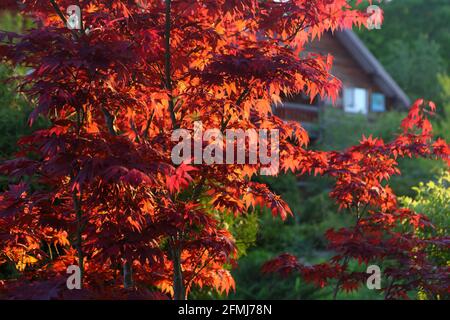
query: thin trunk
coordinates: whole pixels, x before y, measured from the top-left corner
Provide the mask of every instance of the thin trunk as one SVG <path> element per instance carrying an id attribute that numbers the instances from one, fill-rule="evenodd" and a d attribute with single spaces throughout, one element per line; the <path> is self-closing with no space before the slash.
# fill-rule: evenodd
<path id="1" fill-rule="evenodd" d="M 171 26 L 171 0 L 165 0 L 165 60 L 165 86 L 168 91 L 169 95 L 169 108 L 173 129 L 177 128 L 176 118 L 174 108 L 175 108 L 174 103 L 172 92 L 171 66 L 170 38 Z"/>
<path id="2" fill-rule="evenodd" d="M 367 208 L 368 204 L 367 203 L 362 211 L 360 211 L 360 210 L 359 204 L 356 208 L 356 222 L 355 226 L 356 228 L 359 224 L 361 219 L 365 212 Z M 336 300 L 338 292 L 342 284 L 343 278 L 343 274 L 342 274 L 338 280 L 334 289 L 333 294 L 333 300 Z M 344 273 L 347 268 L 349 260 L 349 256 L 344 257 L 343 266 L 343 270 L 342 272 Z M 350 212 L 352 213 L 352 211 L 350 208 Z"/>
<path id="3" fill-rule="evenodd" d="M 390 293 L 395 280 L 393 276 L 391 280 L 391 282 L 390 280 L 387 290 L 386 288 L 384 299 L 386 300 L 390 298 Z"/>
<path id="4" fill-rule="evenodd" d="M 76 213 L 77 229 L 76 234 L 77 238 L 76 242 L 76 246 L 78 258 L 78 265 L 80 269 L 80 282 L 81 286 L 83 285 L 84 265 L 84 260 L 83 262 L 84 257 L 82 249 L 82 232 L 83 226 L 82 219 L 81 200 L 81 196 L 79 197 L 77 196 L 76 191 L 74 191 L 73 196 L 74 208 Z"/>
<path id="5" fill-rule="evenodd" d="M 170 44 L 171 22 L 171 0 L 165 0 L 165 53 L 164 58 L 165 88 L 167 89 L 169 97 L 169 110 L 173 129 L 178 128 L 175 112 L 175 104 L 173 96 L 173 90 L 171 74 L 171 55 Z M 173 241 L 170 247 L 170 252 L 173 264 L 173 280 L 174 300 L 186 300 L 186 292 L 183 278 L 183 274 L 181 264 L 181 251 Z"/>
<path id="6" fill-rule="evenodd" d="M 341 275 L 341 276 L 338 280 L 334 289 L 333 294 L 333 300 L 335 300 L 337 299 L 337 295 L 339 290 L 342 283 L 343 277 L 343 275 Z M 347 268 L 349 258 L 348 256 L 344 258 L 343 267 L 343 271 L 344 273 Z"/>
<path id="7" fill-rule="evenodd" d="M 173 269 L 173 273 L 174 271 L 173 280 L 174 300 L 186 300 L 185 288 L 184 283 L 182 270 L 181 265 L 181 251 L 177 248 L 172 247 L 172 252 Z"/>
<path id="8" fill-rule="evenodd" d="M 341 283 L 341 279 L 339 279 L 337 283 L 335 289 L 334 287 L 333 296 L 333 300 L 336 300 L 337 298 L 337 294 L 339 290 Z"/>
<path id="9" fill-rule="evenodd" d="M 73 198 L 74 208 L 76 215 L 77 228 L 76 235 L 76 247 L 78 259 L 78 265 L 80 269 L 80 282 L 81 286 L 83 285 L 84 265 L 83 259 L 84 257 L 82 249 L 82 232 L 83 226 L 82 219 L 81 198 L 81 194 L 79 198 L 78 197 L 75 190 L 73 193 Z M 67 20 L 65 16 L 59 7 L 55 0 L 49 0 L 52 6 L 56 13 L 64 24 L 65 25 L 67 24 Z M 80 116 L 79 111 L 77 111 L 78 131 L 80 130 L 80 125 L 81 125 L 79 120 Z M 72 33 L 75 40 L 79 36 L 74 30 L 70 30 Z"/>
<path id="10" fill-rule="evenodd" d="M 124 287 L 125 289 L 130 288 L 133 286 L 132 271 L 132 267 L 130 262 L 128 261 L 126 261 L 123 266 Z"/>

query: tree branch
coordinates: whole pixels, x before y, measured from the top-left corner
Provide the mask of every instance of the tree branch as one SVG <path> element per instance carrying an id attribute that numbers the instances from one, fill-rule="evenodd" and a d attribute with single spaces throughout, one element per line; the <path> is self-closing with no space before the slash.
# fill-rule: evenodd
<path id="1" fill-rule="evenodd" d="M 50 2 L 52 5 L 55 11 L 60 18 L 63 22 L 66 26 L 67 24 L 67 20 L 63 13 L 62 12 L 59 7 L 54 0 L 50 0 Z"/>
<path id="2" fill-rule="evenodd" d="M 83 262 L 84 257 L 82 249 L 82 233 L 83 225 L 82 220 L 81 197 L 81 193 L 78 197 L 75 190 L 74 190 L 73 193 L 73 197 L 74 209 L 76 214 L 77 228 L 77 232 L 76 236 L 77 236 L 76 246 L 78 257 L 78 265 L 80 269 L 80 279 L 81 287 L 83 282 L 84 268 L 84 260 Z"/>
<path id="3" fill-rule="evenodd" d="M 250 92 L 250 87 L 248 84 L 238 98 L 236 102 L 236 106 L 238 106 L 243 102 Z M 222 117 L 221 124 L 221 130 L 223 133 L 232 117 L 231 118 L 231 114 L 227 119 L 226 122 L 225 120 L 224 122 Z"/>
<path id="4" fill-rule="evenodd" d="M 337 298 L 337 294 L 339 290 L 342 283 L 343 278 L 343 274 L 341 274 L 341 275 L 337 282 L 333 292 L 333 300 L 336 300 Z M 347 266 L 349 258 L 347 255 L 344 259 L 343 265 L 344 269 L 343 271 L 344 273 Z"/>
<path id="5" fill-rule="evenodd" d="M 165 86 L 168 91 L 169 97 L 169 110 L 173 128 L 175 129 L 179 127 L 178 126 L 176 121 L 176 117 L 174 109 L 174 104 L 172 83 L 171 74 L 171 60 L 170 43 L 171 21 L 171 0 L 165 0 L 166 7 L 165 14 Z"/>
<path id="6" fill-rule="evenodd" d="M 148 135 L 151 123 L 153 119 L 155 111 L 153 110 L 148 120 L 147 119 L 146 127 L 144 131 L 144 133 L 143 138 L 146 139 L 148 138 Z"/>
<path id="7" fill-rule="evenodd" d="M 61 11 L 59 7 L 54 0 L 49 0 L 56 13 L 62 21 L 66 27 L 67 23 L 67 20 L 65 16 L 62 11 Z M 78 33 L 71 29 L 69 29 L 73 35 L 75 39 L 78 37 Z M 81 21 L 81 26 L 82 26 L 82 22 Z M 81 20 L 81 16 L 80 19 Z M 84 30 L 83 31 L 84 33 Z"/>
<path id="8" fill-rule="evenodd" d="M 118 135 L 114 127 L 114 118 L 104 106 L 102 109 L 102 111 L 104 114 L 106 123 L 109 131 L 111 135 Z"/>
<path id="9" fill-rule="evenodd" d="M 189 281 L 185 288 L 187 288 L 189 289 L 192 284 L 192 283 L 195 279 L 200 273 L 201 271 L 205 269 L 216 256 L 216 254 L 214 254 L 205 262 L 201 268 L 197 270 Z"/>

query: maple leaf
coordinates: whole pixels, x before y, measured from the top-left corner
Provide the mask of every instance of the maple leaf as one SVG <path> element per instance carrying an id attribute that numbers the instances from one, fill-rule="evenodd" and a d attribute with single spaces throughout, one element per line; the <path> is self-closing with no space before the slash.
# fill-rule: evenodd
<path id="1" fill-rule="evenodd" d="M 189 165 L 182 163 L 180 166 L 175 169 L 175 173 L 172 175 L 167 177 L 166 182 L 168 188 L 170 192 L 174 193 L 186 188 L 193 179 L 189 173 L 189 172 L 198 170 L 198 169 L 190 165 Z"/>

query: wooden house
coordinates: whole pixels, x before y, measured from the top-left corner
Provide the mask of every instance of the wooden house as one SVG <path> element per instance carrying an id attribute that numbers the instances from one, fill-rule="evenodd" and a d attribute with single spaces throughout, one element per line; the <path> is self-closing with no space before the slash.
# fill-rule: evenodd
<path id="1" fill-rule="evenodd" d="M 335 106 L 349 113 L 361 113 L 366 114 L 383 112 L 397 108 L 401 109 L 408 108 L 410 104 L 408 97 L 353 31 L 347 30 L 331 33 L 325 33 L 320 39 L 313 42 L 307 47 L 305 51 L 323 54 L 331 54 L 334 58 L 332 74 L 342 81 L 342 88 Z M 299 121 L 307 128 L 309 124 L 317 122 L 321 108 L 330 103 L 317 99 L 311 104 L 308 97 L 297 96 L 284 101 L 281 107 L 275 108 L 275 113 L 283 119 Z"/>

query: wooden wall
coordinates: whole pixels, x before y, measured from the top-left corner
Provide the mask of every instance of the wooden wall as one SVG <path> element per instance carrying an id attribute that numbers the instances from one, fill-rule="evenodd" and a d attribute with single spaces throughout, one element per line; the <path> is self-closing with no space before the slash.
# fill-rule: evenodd
<path id="1" fill-rule="evenodd" d="M 363 88 L 368 91 L 368 105 L 370 109 L 370 97 L 373 92 L 382 92 L 378 86 L 374 82 L 371 76 L 364 71 L 338 39 L 329 32 L 322 35 L 321 40 L 317 39 L 310 44 L 305 49 L 304 54 L 311 53 L 317 53 L 325 55 L 331 54 L 334 58 L 332 74 L 342 81 L 343 86 Z M 274 112 L 279 116 L 287 120 L 294 120 L 304 122 L 314 122 L 319 118 L 313 114 L 314 112 L 289 108 L 278 107 Z M 301 96 L 288 99 L 289 102 L 305 104 L 310 104 Z M 342 108 L 342 89 L 340 95 L 336 102 L 336 107 Z M 386 97 L 386 110 L 391 109 L 393 100 Z M 316 101 L 312 104 L 318 109 L 324 102 Z"/>
<path id="2" fill-rule="evenodd" d="M 331 33 L 327 31 L 321 38 L 314 41 L 306 48 L 305 53 L 308 52 L 319 53 L 325 55 L 329 53 L 334 57 L 333 64 L 332 74 L 342 81 L 343 86 L 363 88 L 367 90 L 369 99 L 373 92 L 381 92 L 380 88 L 375 84 L 371 76 L 364 71 L 354 59 L 344 46 L 340 42 L 337 38 L 333 37 Z M 342 107 L 342 91 L 337 102 L 337 107 Z M 369 100 L 367 105 L 370 105 Z"/>

